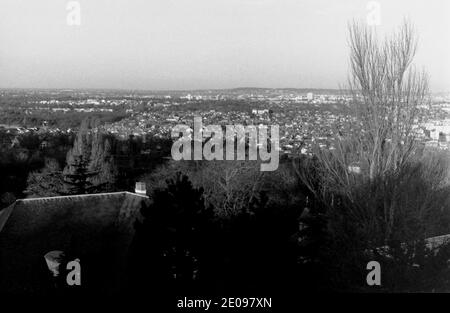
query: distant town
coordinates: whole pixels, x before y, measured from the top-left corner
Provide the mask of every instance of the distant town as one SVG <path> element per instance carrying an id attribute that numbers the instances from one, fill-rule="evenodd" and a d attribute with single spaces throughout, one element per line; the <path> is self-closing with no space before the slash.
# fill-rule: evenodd
<path id="1" fill-rule="evenodd" d="M 103 123 L 104 130 L 120 138 L 140 137 L 144 140 L 149 137 L 164 138 L 170 139 L 170 131 L 177 124 L 192 125 L 194 116 L 202 116 L 205 124 L 227 125 L 232 124 L 255 125 L 280 125 L 280 147 L 283 153 L 288 155 L 292 153 L 310 154 L 313 143 L 323 148 L 334 149 L 332 138 L 355 130 L 348 129 L 348 121 L 355 118 L 348 106 L 353 97 L 348 91 L 316 89 L 277 89 L 255 88 L 237 88 L 220 90 L 171 91 L 148 92 L 144 91 L 102 90 L 46 90 L 4 89 L 0 91 L 0 130 L 10 135 L 0 144 L 13 146 L 18 143 L 17 137 L 24 133 L 36 132 L 43 133 L 70 133 L 76 131 L 82 119 L 88 115 L 97 115 Z M 421 111 L 420 118 L 415 120 L 415 129 L 421 142 L 426 146 L 447 150 L 450 146 L 450 93 L 433 94 L 428 104 L 418 107 Z M 44 138 L 40 145 L 46 145 Z"/>

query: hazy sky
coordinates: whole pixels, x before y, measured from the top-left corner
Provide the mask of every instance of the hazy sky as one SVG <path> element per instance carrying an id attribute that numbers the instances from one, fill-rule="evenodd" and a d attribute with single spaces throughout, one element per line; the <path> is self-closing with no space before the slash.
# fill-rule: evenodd
<path id="1" fill-rule="evenodd" d="M 79 88 L 172 89 L 221 88 L 254 86 L 261 87 L 336 88 L 346 80 L 348 69 L 347 22 L 355 17 L 366 21 L 368 1 L 354 0 L 335 1 L 297 0 L 79 0 L 81 11 L 81 26 L 68 26 L 67 19 L 66 0 L 0 0 L 0 87 Z M 406 15 L 415 25 L 421 38 L 415 63 L 429 72 L 432 91 L 450 91 L 450 0 L 393 0 L 380 2 L 381 25 L 377 27 L 380 32 L 391 31 Z"/>

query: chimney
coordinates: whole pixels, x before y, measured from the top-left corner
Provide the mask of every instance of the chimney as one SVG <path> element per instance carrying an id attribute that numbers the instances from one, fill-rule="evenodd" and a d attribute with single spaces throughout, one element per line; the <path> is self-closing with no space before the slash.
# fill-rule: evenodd
<path id="1" fill-rule="evenodd" d="M 143 182 L 136 182 L 135 189 L 135 193 L 138 194 L 142 195 L 146 195 L 146 184 Z"/>

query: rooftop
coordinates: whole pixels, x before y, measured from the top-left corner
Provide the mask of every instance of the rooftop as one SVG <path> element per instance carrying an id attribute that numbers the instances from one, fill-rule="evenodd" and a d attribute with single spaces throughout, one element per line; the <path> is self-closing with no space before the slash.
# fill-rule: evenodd
<path id="1" fill-rule="evenodd" d="M 140 208 L 145 202 L 149 201 L 147 196 L 125 192 L 23 199 L 17 201 L 0 212 L 0 291 L 42 293 L 51 285 L 45 284 L 49 270 L 45 268 L 44 254 L 53 250 L 64 250 L 67 254 L 81 259 L 82 268 L 91 272 L 89 285 L 107 292 L 114 291 L 120 285 L 121 277 L 121 270 L 125 265 L 128 250 L 134 234 L 133 222 L 140 216 Z"/>

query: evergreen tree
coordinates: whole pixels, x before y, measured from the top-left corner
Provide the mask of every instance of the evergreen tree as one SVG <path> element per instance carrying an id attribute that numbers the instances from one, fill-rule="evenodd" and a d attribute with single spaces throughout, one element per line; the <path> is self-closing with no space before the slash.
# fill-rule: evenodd
<path id="1" fill-rule="evenodd" d="M 66 192 L 68 194 L 85 194 L 91 192 L 93 188 L 95 188 L 89 180 L 89 178 L 96 175 L 97 173 L 88 170 L 88 163 L 81 154 L 73 157 L 73 162 L 67 165 L 71 168 L 70 172 L 64 174 L 64 181 L 67 187 Z"/>
<path id="2" fill-rule="evenodd" d="M 99 126 L 97 120 L 88 118 L 83 121 L 72 148 L 67 155 L 67 164 L 63 173 L 65 180 L 68 185 L 66 189 L 70 192 L 81 191 L 88 192 L 102 192 L 114 190 L 118 175 L 116 165 L 112 153 L 112 146 L 110 141 Z M 72 186 L 84 186 L 87 188 L 75 188 Z"/>
<path id="3" fill-rule="evenodd" d="M 150 206 L 142 208 L 143 221 L 136 224 L 136 235 L 133 245 L 133 285 L 139 289 L 140 285 L 151 281 L 155 285 L 161 288 L 160 291 L 181 290 L 195 286 L 201 274 L 200 268 L 207 250 L 208 230 L 208 222 L 211 222 L 212 210 L 204 207 L 203 190 L 194 188 L 186 176 L 178 174 L 175 180 L 168 181 L 167 189 L 154 191 L 152 198 L 153 202 Z"/>

